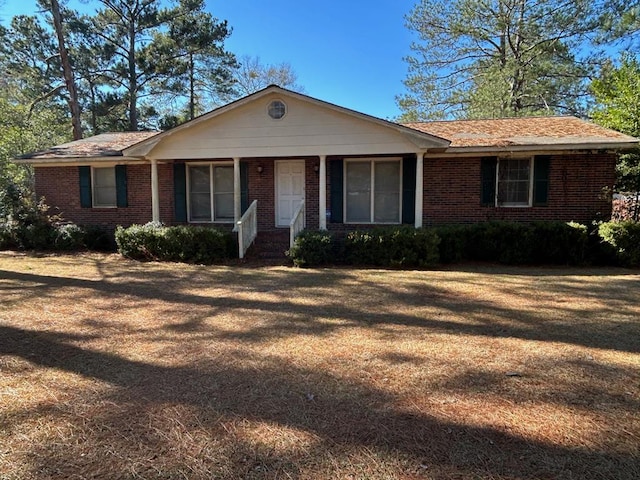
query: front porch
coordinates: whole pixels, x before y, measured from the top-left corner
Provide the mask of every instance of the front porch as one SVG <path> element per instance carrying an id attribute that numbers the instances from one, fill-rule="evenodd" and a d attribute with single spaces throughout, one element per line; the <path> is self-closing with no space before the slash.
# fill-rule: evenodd
<path id="1" fill-rule="evenodd" d="M 200 160 L 173 160 L 173 186 L 175 198 L 173 212 L 160 212 L 160 184 L 167 185 L 166 179 L 159 179 L 158 160 L 150 160 L 152 221 L 170 224 L 202 224 L 228 226 L 238 232 L 239 254 L 241 259 L 260 232 L 289 231 L 290 244 L 303 228 L 327 230 L 329 223 L 349 224 L 350 228 L 371 226 L 379 223 L 390 224 L 410 223 L 417 228 L 422 227 L 424 151 L 390 155 L 354 156 L 321 155 L 302 157 L 267 157 Z M 388 193 L 379 200 L 374 192 L 380 182 L 384 182 L 382 166 L 380 178 L 375 177 L 372 169 L 369 190 L 352 192 L 343 186 L 351 174 L 348 165 L 370 166 L 397 164 L 397 190 L 390 195 L 396 217 L 378 223 L 373 213 L 368 221 L 350 221 L 348 204 L 352 197 L 369 198 L 372 213 L 376 200 L 380 205 L 390 202 Z"/>

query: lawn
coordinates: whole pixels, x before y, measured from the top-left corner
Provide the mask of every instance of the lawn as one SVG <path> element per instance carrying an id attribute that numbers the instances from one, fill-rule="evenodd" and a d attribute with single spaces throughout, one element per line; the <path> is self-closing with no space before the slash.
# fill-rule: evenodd
<path id="1" fill-rule="evenodd" d="M 160 479 L 639 479 L 640 467 L 640 272 L 620 269 L 525 268 L 473 266 L 434 271 L 399 271 L 335 269 L 305 270 L 282 267 L 211 267 L 132 262 L 110 254 L 36 256 L 0 252 L 0 479 Z"/>

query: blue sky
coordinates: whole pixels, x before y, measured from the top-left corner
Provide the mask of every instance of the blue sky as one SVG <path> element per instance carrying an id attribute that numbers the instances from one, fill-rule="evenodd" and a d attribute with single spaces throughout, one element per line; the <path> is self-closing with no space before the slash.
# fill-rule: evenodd
<path id="1" fill-rule="evenodd" d="M 308 95 L 381 118 L 392 118 L 400 114 L 395 102 L 395 96 L 405 91 L 402 82 L 406 73 L 406 65 L 401 59 L 408 54 L 413 35 L 404 27 L 404 16 L 414 6 L 415 0 L 327 0 L 323 1 L 263 0 L 207 0 L 207 9 L 218 18 L 227 20 L 234 31 L 226 43 L 228 49 L 237 55 L 259 56 L 263 63 L 290 63 Z M 0 0 L 0 19 L 4 25 L 16 14 L 34 14 L 36 7 L 35 0 Z M 70 0 L 70 6 L 82 6 L 78 0 Z M 89 7 L 98 2 L 91 1 Z"/>

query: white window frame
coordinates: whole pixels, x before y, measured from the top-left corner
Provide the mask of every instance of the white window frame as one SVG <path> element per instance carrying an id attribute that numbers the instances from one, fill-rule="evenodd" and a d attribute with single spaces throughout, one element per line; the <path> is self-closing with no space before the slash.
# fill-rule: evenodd
<path id="1" fill-rule="evenodd" d="M 201 224 L 217 223 L 222 224 L 231 224 L 235 221 L 233 218 L 220 220 L 215 219 L 215 207 L 214 200 L 215 196 L 214 185 L 214 171 L 215 167 L 233 167 L 233 162 L 190 162 L 185 164 L 186 166 L 186 181 L 187 203 L 187 215 L 188 223 Z M 190 169 L 197 166 L 209 166 L 209 182 L 210 206 L 211 216 L 209 220 L 192 220 L 191 215 Z"/>
<path id="2" fill-rule="evenodd" d="M 535 164 L 534 157 L 526 156 L 528 157 L 498 157 L 497 159 L 495 185 L 495 207 L 514 208 L 529 208 L 533 206 L 534 172 Z M 516 203 L 512 202 L 510 203 L 506 202 L 500 203 L 499 199 L 500 169 L 500 161 L 509 161 L 510 160 L 529 160 L 529 180 L 528 199 L 527 203 Z"/>
<path id="3" fill-rule="evenodd" d="M 117 208 L 118 196 L 118 189 L 116 173 L 116 165 L 106 165 L 104 166 L 91 166 L 91 186 L 92 208 Z M 113 172 L 114 180 L 115 203 L 111 204 L 98 204 L 96 200 L 95 170 L 105 170 L 110 168 Z"/>
<path id="4" fill-rule="evenodd" d="M 344 159 L 343 166 L 343 218 L 345 224 L 363 224 L 386 225 L 398 225 L 402 224 L 403 212 L 402 213 L 403 199 L 403 161 L 402 157 L 370 157 L 368 158 L 352 158 Z M 395 161 L 399 163 L 399 217 L 397 222 L 375 222 L 375 163 L 391 162 Z M 370 193 L 370 210 L 368 222 L 358 221 L 350 221 L 347 217 L 348 186 L 347 183 L 347 163 L 370 163 L 372 167 L 370 181 L 371 188 Z"/>

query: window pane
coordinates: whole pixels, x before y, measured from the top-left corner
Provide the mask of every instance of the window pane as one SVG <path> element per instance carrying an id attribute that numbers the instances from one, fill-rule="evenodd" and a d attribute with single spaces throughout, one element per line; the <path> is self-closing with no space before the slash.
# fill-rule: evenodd
<path id="1" fill-rule="evenodd" d="M 371 222 L 371 162 L 347 162 L 346 167 L 346 210 L 347 222 Z"/>
<path id="2" fill-rule="evenodd" d="M 399 223 L 400 219 L 400 162 L 394 161 L 392 162 L 375 162 L 375 169 L 374 209 L 374 222 Z"/>
<path id="3" fill-rule="evenodd" d="M 195 192 L 202 193 L 210 191 L 210 170 L 209 166 L 199 166 L 195 167 L 189 167 L 190 187 L 190 191 Z"/>
<path id="4" fill-rule="evenodd" d="M 498 200 L 500 204 L 523 205 L 528 205 L 529 201 L 530 181 L 530 159 L 501 159 L 499 167 L 498 190 Z"/>
<path id="5" fill-rule="evenodd" d="M 190 211 L 190 219 L 193 221 L 211 221 L 211 207 L 210 184 L 210 166 L 193 166 L 189 168 L 189 189 Z"/>
<path id="6" fill-rule="evenodd" d="M 234 185 L 234 174 L 232 166 L 226 166 L 222 167 L 214 167 L 214 193 L 233 193 Z"/>
<path id="7" fill-rule="evenodd" d="M 93 168 L 93 198 L 94 206 L 116 206 L 116 190 L 115 167 L 108 167 L 106 168 Z"/>
<path id="8" fill-rule="evenodd" d="M 215 220 L 234 220 L 234 197 L 233 193 L 225 193 L 219 194 L 214 194 L 214 198 Z"/>

